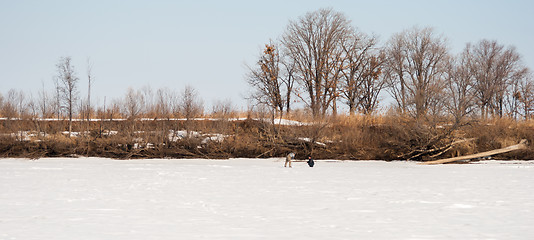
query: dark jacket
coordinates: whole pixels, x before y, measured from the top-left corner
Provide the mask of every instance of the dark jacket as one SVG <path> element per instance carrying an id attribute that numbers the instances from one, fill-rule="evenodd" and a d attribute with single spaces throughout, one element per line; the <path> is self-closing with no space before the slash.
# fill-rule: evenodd
<path id="1" fill-rule="evenodd" d="M 314 160 L 311 158 L 309 158 L 307 162 L 307 164 L 310 166 L 308 167 L 313 167 L 314 165 Z"/>

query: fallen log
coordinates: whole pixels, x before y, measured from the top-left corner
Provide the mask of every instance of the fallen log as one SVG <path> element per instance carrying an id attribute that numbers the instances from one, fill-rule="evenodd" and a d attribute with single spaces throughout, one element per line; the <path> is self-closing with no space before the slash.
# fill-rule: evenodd
<path id="1" fill-rule="evenodd" d="M 411 156 L 405 159 L 409 160 L 412 160 L 421 156 L 425 155 L 434 154 L 430 156 L 432 158 L 436 157 L 444 153 L 449 150 L 456 145 L 462 143 L 475 140 L 475 138 L 470 138 L 468 139 L 464 139 L 455 141 L 445 146 L 441 147 L 437 147 L 432 149 L 422 150 L 414 150 L 411 152 L 407 154 L 401 155 L 403 156 L 398 156 L 398 158 L 404 158 L 407 156 Z M 416 154 L 415 155 L 416 152 L 420 152 Z"/>
<path id="2" fill-rule="evenodd" d="M 469 160 L 486 157 L 494 155 L 508 152 L 527 148 L 527 139 L 522 139 L 519 144 L 514 145 L 499 149 L 497 149 L 480 153 L 463 156 L 456 157 L 431 161 L 423 162 L 419 164 L 427 165 L 440 164 L 453 162 L 465 160 Z"/>
<path id="3" fill-rule="evenodd" d="M 270 150 L 266 151 L 259 155 L 254 158 L 258 158 L 276 149 L 275 148 L 275 147 L 271 148 Z"/>

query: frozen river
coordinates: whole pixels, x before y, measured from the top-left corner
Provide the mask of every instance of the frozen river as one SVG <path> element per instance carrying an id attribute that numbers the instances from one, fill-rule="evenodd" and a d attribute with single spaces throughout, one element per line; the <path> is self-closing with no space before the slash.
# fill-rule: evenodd
<path id="1" fill-rule="evenodd" d="M 43 159 L 35 161 L 19 159 L 0 159 L 0 240 L 21 239 L 123 239 L 127 240 L 166 239 L 534 239 L 534 162 L 502 162 L 488 161 L 475 164 L 425 166 L 410 162 L 391 162 L 363 161 L 357 162 L 319 161 L 313 169 L 302 163 L 294 163 L 293 168 L 284 168 L 282 159 L 255 160 L 251 159 L 216 160 L 135 160 L 123 161 L 94 158 L 74 159 Z"/>

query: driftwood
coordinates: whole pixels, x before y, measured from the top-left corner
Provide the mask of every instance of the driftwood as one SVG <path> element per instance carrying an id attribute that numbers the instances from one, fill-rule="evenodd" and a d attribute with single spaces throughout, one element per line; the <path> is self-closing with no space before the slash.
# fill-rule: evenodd
<path id="1" fill-rule="evenodd" d="M 458 144 L 475 140 L 475 138 L 470 138 L 468 139 L 464 139 L 455 141 L 445 146 L 432 148 L 433 149 L 421 150 L 415 150 L 407 154 L 397 157 L 400 158 L 406 158 L 406 160 L 412 160 L 416 158 L 420 157 L 424 155 L 430 155 L 431 159 L 441 155 L 449 150 L 453 147 Z M 409 156 L 411 157 L 406 157 Z"/>
<path id="2" fill-rule="evenodd" d="M 420 163 L 425 165 L 440 164 L 453 162 L 465 160 L 469 160 L 486 157 L 494 155 L 508 152 L 527 148 L 527 139 L 522 139 L 519 144 L 514 145 L 499 149 L 497 149 L 480 153 L 463 156 L 456 157 L 431 161 L 424 162 Z"/>
<path id="3" fill-rule="evenodd" d="M 264 152 L 259 155 L 258 155 L 254 158 L 258 158 L 276 149 L 275 148 L 274 146 L 272 149 L 271 147 L 271 149 Z"/>

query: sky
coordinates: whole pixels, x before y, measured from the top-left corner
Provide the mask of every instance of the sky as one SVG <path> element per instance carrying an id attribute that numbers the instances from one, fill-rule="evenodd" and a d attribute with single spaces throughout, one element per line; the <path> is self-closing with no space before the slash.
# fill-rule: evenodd
<path id="1" fill-rule="evenodd" d="M 382 44 L 393 34 L 414 26 L 435 28 L 436 33 L 446 36 L 452 53 L 459 53 L 468 42 L 475 43 L 483 39 L 497 40 L 500 44 L 515 46 L 527 67 L 534 68 L 534 1 L 521 0 L 501 1 L 466 0 L 434 1 L 411 0 L 401 1 L 353 1 L 347 0 L 319 1 L 315 0 L 299 1 L 284 0 L 260 1 L 126 1 L 102 0 L 84 1 L 50 0 L 46 1 L 0 0 L 0 93 L 5 95 L 9 89 L 16 89 L 35 96 L 43 87 L 52 92 L 56 66 L 61 57 L 70 56 L 80 81 L 79 86 L 80 96 L 87 96 L 87 61 L 91 62 L 94 81 L 91 87 L 93 104 L 103 104 L 104 98 L 109 101 L 123 97 L 129 87 L 140 89 L 149 85 L 152 89 L 165 88 L 181 92 L 187 84 L 196 89 L 207 107 L 219 100 L 231 100 L 238 109 L 246 109 L 249 104 L 245 98 L 250 90 L 246 83 L 247 65 L 253 65 L 265 44 L 271 39 L 276 40 L 281 36 L 290 20 L 296 20 L 305 13 L 323 8 L 332 8 L 345 14 L 355 27 L 368 34 L 378 35 Z"/>

